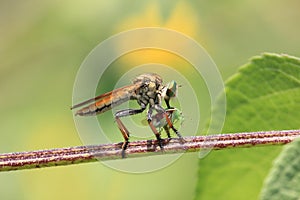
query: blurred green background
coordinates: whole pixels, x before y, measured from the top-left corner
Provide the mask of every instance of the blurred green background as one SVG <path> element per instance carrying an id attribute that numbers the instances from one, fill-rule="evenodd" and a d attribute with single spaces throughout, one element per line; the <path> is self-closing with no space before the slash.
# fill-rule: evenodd
<path id="1" fill-rule="evenodd" d="M 299 12 L 300 2 L 295 0 L 287 1 L 254 0 L 236 1 L 115 1 L 29 1 L 5 1 L 0 1 L 0 90 L 1 94 L 0 103 L 0 152 L 25 151 L 70 146 L 82 145 L 74 125 L 72 114 L 68 107 L 71 105 L 73 85 L 77 72 L 83 60 L 96 45 L 114 34 L 134 28 L 153 26 L 170 28 L 188 35 L 204 46 L 216 63 L 224 79 L 233 74 L 239 66 L 247 62 L 250 57 L 266 52 L 286 53 L 300 57 L 300 39 Z M 155 172 L 144 174 L 129 174 L 113 170 L 99 163 L 94 163 L 37 170 L 27 170 L 0 174 L 0 199 L 22 199 L 26 200 L 45 199 L 179 199 L 193 199 L 197 179 L 198 157 L 196 152 L 184 155 L 170 166 Z M 159 55 L 145 59 L 145 62 L 154 61 L 173 62 L 165 60 L 165 56 Z M 141 60 L 141 56 L 133 55 L 127 59 L 134 63 L 136 58 Z"/>

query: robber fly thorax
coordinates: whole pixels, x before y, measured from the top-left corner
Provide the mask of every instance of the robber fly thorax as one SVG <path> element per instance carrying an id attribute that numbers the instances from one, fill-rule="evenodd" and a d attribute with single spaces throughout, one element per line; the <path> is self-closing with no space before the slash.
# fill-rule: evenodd
<path id="1" fill-rule="evenodd" d="M 176 96 L 178 87 L 175 81 L 172 81 L 166 85 L 163 85 L 163 80 L 159 75 L 152 73 L 144 74 L 137 77 L 133 80 L 133 84 L 126 86 L 98 96 L 73 106 L 71 109 L 74 109 L 82 106 L 86 106 L 77 111 L 75 115 L 84 116 L 89 116 L 103 113 L 104 112 L 129 100 L 136 100 L 140 107 L 139 109 L 132 109 L 130 108 L 118 111 L 115 114 L 115 118 L 118 126 L 124 138 L 124 141 L 122 147 L 122 156 L 125 157 L 125 151 L 128 145 L 129 141 L 129 132 L 125 126 L 120 119 L 122 117 L 133 115 L 141 113 L 149 106 L 147 114 L 147 120 L 149 125 L 151 129 L 155 135 L 158 141 L 158 144 L 162 150 L 163 149 L 162 140 L 159 133 L 156 129 L 152 122 L 153 111 L 163 114 L 170 128 L 177 134 L 179 138 L 182 138 L 180 134 L 177 129 L 173 127 L 172 121 L 169 119 L 168 115 L 165 110 L 162 106 L 162 100 L 164 100 L 166 104 L 168 109 L 172 108 L 170 105 L 170 99 Z"/>

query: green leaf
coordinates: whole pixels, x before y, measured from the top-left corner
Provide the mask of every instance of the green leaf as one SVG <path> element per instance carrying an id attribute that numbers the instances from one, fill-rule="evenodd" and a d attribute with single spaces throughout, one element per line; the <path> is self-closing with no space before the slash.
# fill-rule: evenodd
<path id="1" fill-rule="evenodd" d="M 300 60 L 291 56 L 274 54 L 263 54 L 262 56 L 254 57 L 250 63 L 240 68 L 238 72 L 226 82 L 227 113 L 223 131 L 225 133 L 235 132 L 272 130 L 297 129 L 300 127 L 300 121 L 298 120 L 300 116 L 300 79 Z M 199 161 L 198 181 L 196 193 L 196 199 L 257 199 L 266 176 L 272 165 L 272 162 L 282 149 L 280 146 L 270 146 L 266 147 L 262 147 L 239 149 L 234 149 L 219 151 L 215 151 Z"/>
<path id="2" fill-rule="evenodd" d="M 279 199 L 277 200 L 286 199 L 299 199 L 300 195 L 300 164 L 299 166 L 300 160 L 300 140 L 298 139 L 285 147 L 280 155 L 276 160 L 272 169 L 266 180 L 262 193 L 261 199 L 266 200 L 270 199 L 274 200 Z"/>

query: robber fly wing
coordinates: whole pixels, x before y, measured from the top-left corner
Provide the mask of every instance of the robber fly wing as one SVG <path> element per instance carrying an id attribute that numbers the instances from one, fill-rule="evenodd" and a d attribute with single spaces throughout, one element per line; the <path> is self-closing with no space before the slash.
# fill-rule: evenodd
<path id="1" fill-rule="evenodd" d="M 121 88 L 117 89 L 114 90 L 90 99 L 75 105 L 70 108 L 73 109 L 78 108 L 84 106 L 85 106 L 76 112 L 76 115 L 86 116 L 91 115 L 99 114 L 111 109 L 113 107 L 121 104 L 129 100 L 134 98 L 135 94 L 135 92 L 140 86 L 140 84 L 134 84 L 126 86 L 125 86 Z"/>
<path id="2" fill-rule="evenodd" d="M 78 108 L 93 102 L 97 102 L 96 101 L 108 96 L 113 95 L 111 94 L 117 90 L 121 89 L 123 88 L 121 88 L 105 93 L 93 98 L 87 100 L 72 106 L 71 109 L 72 110 L 76 108 Z"/>

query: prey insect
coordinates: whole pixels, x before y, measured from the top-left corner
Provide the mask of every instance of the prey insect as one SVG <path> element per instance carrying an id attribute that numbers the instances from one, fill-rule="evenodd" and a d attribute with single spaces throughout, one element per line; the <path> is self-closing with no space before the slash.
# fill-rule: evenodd
<path id="1" fill-rule="evenodd" d="M 152 118 L 152 123 L 156 128 L 160 134 L 163 130 L 166 132 L 166 133 L 169 139 L 171 139 L 170 128 L 169 124 L 168 124 L 163 113 L 156 113 Z M 175 108 L 168 108 L 170 109 L 165 109 L 165 111 L 167 114 L 173 125 L 177 124 L 181 125 L 183 123 L 184 119 L 184 117 L 182 113 L 179 109 Z M 146 119 L 141 121 L 143 125 L 147 125 L 147 120 Z M 181 139 L 183 140 L 182 137 Z"/>
<path id="2" fill-rule="evenodd" d="M 124 139 L 122 146 L 122 157 L 125 157 L 125 151 L 129 143 L 129 131 L 122 122 L 120 118 L 141 113 L 148 107 L 147 116 L 147 121 L 152 131 L 155 135 L 157 139 L 159 147 L 163 150 L 162 140 L 160 134 L 157 130 L 152 121 L 153 111 L 157 113 L 161 113 L 165 119 L 169 126 L 176 134 L 179 138 L 183 138 L 182 137 L 178 130 L 174 127 L 172 122 L 169 117 L 168 114 L 162 106 L 162 101 L 164 100 L 167 106 L 167 109 L 171 109 L 170 103 L 170 99 L 176 96 L 178 87 L 176 81 L 171 81 L 168 85 L 163 85 L 163 79 L 158 75 L 153 73 L 149 73 L 140 75 L 134 79 L 132 84 L 123 87 L 103 94 L 73 106 L 70 108 L 73 109 L 83 107 L 77 111 L 75 115 L 84 116 L 88 116 L 100 114 L 105 112 L 127 101 L 132 100 L 136 100 L 140 107 L 139 109 L 132 109 L 130 108 L 122 110 L 116 112 L 114 116 L 118 127 L 122 134 Z"/>

